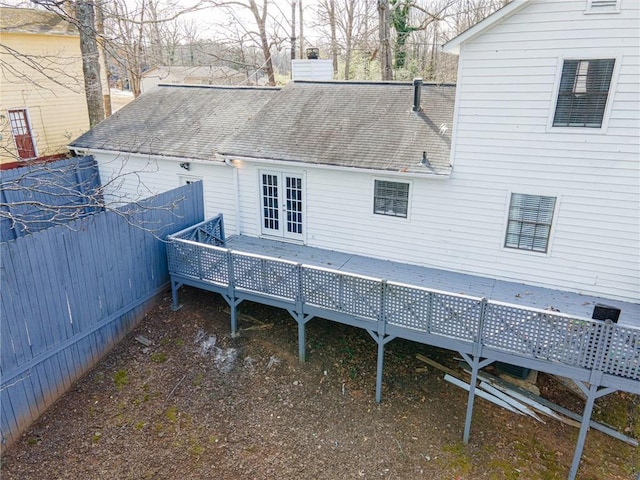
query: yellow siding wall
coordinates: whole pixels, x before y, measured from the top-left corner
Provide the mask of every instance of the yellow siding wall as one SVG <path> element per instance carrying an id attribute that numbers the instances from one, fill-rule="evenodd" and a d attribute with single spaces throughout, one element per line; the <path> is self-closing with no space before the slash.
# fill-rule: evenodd
<path id="1" fill-rule="evenodd" d="M 78 37 L 35 34 L 21 34 L 2 32 L 0 36 L 0 63 L 2 67 L 0 78 L 0 164 L 17 160 L 17 153 L 9 125 L 7 109 L 27 108 L 35 141 L 38 156 L 52 155 L 67 152 L 65 146 L 72 140 L 89 129 L 89 120 L 85 96 L 81 56 Z M 9 53 L 9 49 L 19 53 L 15 55 Z"/>

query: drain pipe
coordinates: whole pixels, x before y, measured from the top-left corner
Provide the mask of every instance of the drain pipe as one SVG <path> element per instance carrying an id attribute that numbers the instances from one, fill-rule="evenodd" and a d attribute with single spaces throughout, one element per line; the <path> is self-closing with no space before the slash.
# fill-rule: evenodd
<path id="1" fill-rule="evenodd" d="M 235 208 L 235 234 L 240 236 L 240 214 L 239 181 L 238 168 L 234 163 L 232 159 L 224 158 L 224 163 L 228 166 L 232 168 L 232 175 L 233 189 Z"/>
<path id="2" fill-rule="evenodd" d="M 420 106 L 421 95 L 421 91 L 423 83 L 422 78 L 415 78 L 413 82 L 414 89 L 413 104 L 412 111 L 417 112 L 422 110 Z"/>

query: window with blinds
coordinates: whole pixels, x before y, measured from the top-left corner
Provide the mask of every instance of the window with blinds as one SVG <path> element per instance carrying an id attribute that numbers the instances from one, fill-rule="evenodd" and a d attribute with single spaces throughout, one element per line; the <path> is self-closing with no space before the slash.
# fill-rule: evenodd
<path id="1" fill-rule="evenodd" d="M 547 253 L 551 229 L 556 200 L 555 197 L 522 194 L 512 193 L 505 243 L 505 247 Z"/>
<path id="2" fill-rule="evenodd" d="M 409 183 L 394 182 L 379 180 L 375 180 L 374 199 L 374 213 L 384 215 L 400 217 L 406 218 L 408 213 Z"/>
<path id="3" fill-rule="evenodd" d="M 594 60 L 564 60 L 553 125 L 555 127 L 578 127 L 601 128 L 603 120 L 613 71 L 616 59 L 596 59 Z"/>

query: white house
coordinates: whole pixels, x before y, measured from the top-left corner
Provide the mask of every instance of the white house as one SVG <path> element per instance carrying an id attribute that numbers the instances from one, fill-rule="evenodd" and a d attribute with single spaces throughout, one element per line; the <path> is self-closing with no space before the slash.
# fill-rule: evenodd
<path id="1" fill-rule="evenodd" d="M 638 31 L 639 11 L 635 1 L 515 1 L 446 45 L 445 50 L 460 55 L 458 86 L 360 82 L 293 82 L 282 88 L 161 87 L 143 96 L 72 143 L 71 149 L 96 155 L 104 182 L 128 170 L 137 174 L 120 182 L 119 193 L 146 195 L 202 178 L 208 215 L 224 212 L 227 233 L 271 238 L 313 246 L 636 304 L 640 302 L 640 203 Z"/>

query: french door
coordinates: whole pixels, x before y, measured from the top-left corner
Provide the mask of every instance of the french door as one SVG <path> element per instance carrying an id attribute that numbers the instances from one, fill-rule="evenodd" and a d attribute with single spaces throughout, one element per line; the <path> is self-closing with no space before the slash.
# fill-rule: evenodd
<path id="1" fill-rule="evenodd" d="M 265 235 L 276 236 L 296 240 L 303 240 L 305 231 L 304 220 L 304 205 L 303 176 L 279 172 L 270 172 L 260 171 L 261 199 L 261 232 Z"/>

